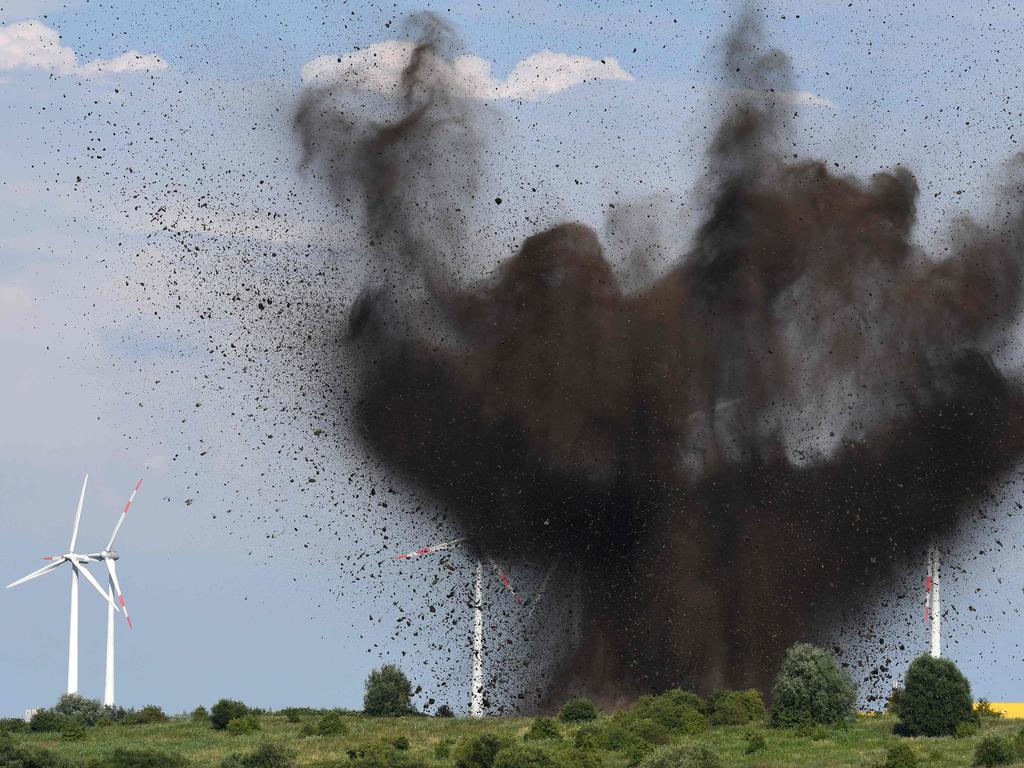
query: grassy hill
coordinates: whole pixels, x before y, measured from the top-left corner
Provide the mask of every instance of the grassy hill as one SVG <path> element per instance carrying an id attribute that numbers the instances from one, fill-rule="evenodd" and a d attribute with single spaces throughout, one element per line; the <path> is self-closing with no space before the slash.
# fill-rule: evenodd
<path id="1" fill-rule="evenodd" d="M 612 721 L 604 717 L 590 725 L 557 723 L 560 738 L 523 741 L 533 722 L 530 718 L 447 719 L 422 717 L 374 718 L 356 715 L 343 715 L 345 734 L 324 737 L 305 735 L 322 719 L 320 714 L 287 717 L 279 713 L 258 716 L 260 731 L 247 734 L 234 734 L 183 718 L 152 725 L 107 724 L 89 728 L 82 739 L 69 738 L 58 733 L 18 732 L 7 737 L 16 749 L 45 748 L 69 767 L 171 768 L 172 762 L 125 762 L 125 754 L 115 758 L 116 751 L 148 749 L 183 758 L 188 768 L 219 768 L 230 754 L 249 755 L 267 741 L 286 747 L 294 756 L 294 765 L 328 768 L 453 768 L 458 743 L 489 732 L 506 741 L 535 746 L 551 758 L 549 765 L 567 768 L 571 766 L 621 768 L 637 763 L 640 753 L 657 747 L 632 744 L 612 750 L 605 745 L 576 748 L 579 730 L 608 728 Z M 964 739 L 944 738 L 900 739 L 892 735 L 893 720 L 887 716 L 859 716 L 849 728 L 805 730 L 773 729 L 763 725 L 713 726 L 700 734 L 669 737 L 670 743 L 705 744 L 716 754 L 722 767 L 777 768 L 836 766 L 878 766 L 884 763 L 888 748 L 898 742 L 909 744 L 922 767 L 959 768 L 971 765 L 978 740 L 987 735 L 1015 736 L 1024 725 L 1024 720 L 987 719 L 981 734 Z M 751 730 L 764 735 L 765 749 L 749 755 L 745 752 Z M 17 763 L 5 761 L 0 747 L 0 768 Z M 663 742 L 667 739 L 654 733 L 655 742 Z M 269 764 L 252 768 L 283 768 Z M 251 768 L 245 762 L 236 762 L 242 768 Z"/>

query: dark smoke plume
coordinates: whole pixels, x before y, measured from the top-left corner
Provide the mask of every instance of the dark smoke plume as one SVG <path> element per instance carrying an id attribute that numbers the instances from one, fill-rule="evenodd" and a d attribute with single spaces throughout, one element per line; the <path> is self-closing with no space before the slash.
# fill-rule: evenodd
<path id="1" fill-rule="evenodd" d="M 360 366 L 357 429 L 377 454 L 446 505 L 481 553 L 558 567 L 579 579 L 583 639 L 551 685 L 552 696 L 575 688 L 609 701 L 642 691 L 680 685 L 707 692 L 722 686 L 766 686 L 786 646 L 818 633 L 841 599 L 877 582 L 957 520 L 1024 451 L 1024 401 L 1021 390 L 994 365 L 991 352 L 1006 339 L 1020 307 L 1023 222 L 1017 162 L 983 224 L 967 218 L 951 222 L 948 253 L 938 260 L 913 240 L 918 188 L 913 174 L 902 166 L 863 180 L 832 174 L 824 162 L 784 160 L 794 103 L 788 57 L 765 47 L 750 16 L 740 22 L 724 45 L 726 113 L 708 147 L 709 169 L 700 190 L 709 212 L 671 270 L 633 292 L 624 293 L 592 229 L 569 222 L 534 235 L 487 281 L 467 286 L 454 279 L 473 255 L 463 211 L 474 197 L 481 147 L 478 115 L 444 57 L 452 34 L 436 17 L 419 17 L 421 34 L 402 77 L 398 118 L 379 124 L 349 109 L 351 92 L 339 86 L 307 92 L 296 120 L 310 168 L 323 173 L 343 206 L 360 199 L 377 272 L 353 310 L 346 354 Z"/>

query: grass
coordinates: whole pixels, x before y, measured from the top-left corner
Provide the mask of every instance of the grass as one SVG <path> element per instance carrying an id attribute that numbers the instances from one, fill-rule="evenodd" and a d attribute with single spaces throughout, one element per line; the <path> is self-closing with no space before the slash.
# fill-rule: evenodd
<path id="1" fill-rule="evenodd" d="M 229 753 L 251 751 L 267 739 L 289 746 L 296 751 L 298 767 L 348 762 L 348 751 L 407 737 L 410 747 L 404 753 L 409 768 L 451 768 L 454 761 L 435 757 L 435 745 L 446 741 L 452 745 L 464 738 L 488 732 L 519 742 L 533 720 L 527 718 L 451 719 L 409 717 L 391 719 L 344 716 L 348 731 L 344 736 L 301 737 L 303 723 L 320 719 L 316 716 L 303 717 L 301 723 L 291 723 L 282 715 L 261 715 L 261 732 L 236 736 L 183 718 L 155 725 L 109 725 L 90 728 L 85 740 L 68 742 L 55 733 L 13 733 L 15 743 L 45 747 L 68 759 L 74 765 L 99 764 L 117 748 L 152 748 L 184 755 L 191 768 L 217 768 Z M 892 735 L 893 720 L 886 716 L 860 717 L 850 727 L 802 735 L 795 731 L 762 727 L 767 749 L 752 755 L 745 755 L 746 736 L 751 726 L 719 726 L 698 737 L 686 737 L 675 741 L 707 744 L 717 753 L 724 767 L 773 768 L 880 766 L 889 747 L 899 739 Z M 987 720 L 981 733 L 971 738 L 921 738 L 901 740 L 910 745 L 920 765 L 932 768 L 963 768 L 972 764 L 975 747 L 984 735 L 1014 736 L 1024 725 L 1024 720 Z M 565 754 L 571 747 L 577 726 L 561 725 L 563 740 L 552 742 L 533 742 L 560 755 L 559 765 L 571 766 L 571 759 Z M 601 767 L 628 768 L 630 759 L 621 752 L 598 751 Z"/>

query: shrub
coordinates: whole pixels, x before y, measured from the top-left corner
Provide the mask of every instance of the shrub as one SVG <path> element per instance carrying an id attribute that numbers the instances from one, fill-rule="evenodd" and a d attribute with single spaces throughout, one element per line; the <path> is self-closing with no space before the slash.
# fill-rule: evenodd
<path id="1" fill-rule="evenodd" d="M 1013 739 L 1014 745 L 1020 759 L 1024 761 L 1024 728 L 1021 728 Z"/>
<path id="2" fill-rule="evenodd" d="M 435 714 L 435 717 L 444 718 L 450 718 L 454 717 L 454 712 L 448 704 L 443 704 L 438 707 Z"/>
<path id="3" fill-rule="evenodd" d="M 395 665 L 384 665 L 379 670 L 373 669 L 365 682 L 364 705 L 364 713 L 374 716 L 400 716 L 413 712 L 411 705 L 412 687 L 408 677 Z"/>
<path id="4" fill-rule="evenodd" d="M 392 746 L 396 749 L 402 751 L 407 751 L 410 747 L 410 742 L 408 738 L 404 735 L 400 735 L 392 741 Z"/>
<path id="5" fill-rule="evenodd" d="M 292 710 L 288 710 L 283 713 L 287 721 L 292 724 L 297 724 L 302 722 L 301 716 L 298 711 Z"/>
<path id="6" fill-rule="evenodd" d="M 0 718 L 0 733 L 14 733 L 26 731 L 29 725 L 21 718 Z"/>
<path id="7" fill-rule="evenodd" d="M 752 689 L 744 691 L 720 691 L 711 702 L 710 720 L 712 724 L 720 725 L 727 724 L 743 724 L 765 719 L 766 711 L 763 699 L 759 691 Z"/>
<path id="8" fill-rule="evenodd" d="M 328 737 L 344 735 L 348 733 L 348 727 L 338 712 L 328 712 L 317 724 L 316 735 L 323 737 Z"/>
<path id="9" fill-rule="evenodd" d="M 954 735 L 958 724 L 973 719 L 971 691 L 969 683 L 951 660 L 922 655 L 914 659 L 907 671 L 904 690 L 899 699 L 899 734 L 911 736 L 935 736 Z"/>
<path id="10" fill-rule="evenodd" d="M 990 702 L 984 698 L 978 699 L 978 701 L 974 709 L 975 714 L 980 718 L 999 719 L 1003 717 L 1003 713 L 992 708 Z"/>
<path id="11" fill-rule="evenodd" d="M 973 720 L 965 721 L 957 724 L 954 735 L 958 739 L 970 738 L 976 735 L 980 732 L 981 728 L 980 722 Z"/>
<path id="12" fill-rule="evenodd" d="M 561 735 L 557 725 L 553 719 L 546 717 L 536 717 L 527 732 L 523 735 L 525 740 L 535 740 L 560 739 Z"/>
<path id="13" fill-rule="evenodd" d="M 0 737 L 0 765 L 4 768 L 71 768 L 67 762 L 56 754 L 40 748 L 17 745 L 10 738 L 8 732 L 1 732 Z"/>
<path id="14" fill-rule="evenodd" d="M 102 761 L 103 768 L 182 768 L 188 764 L 185 758 L 178 754 L 152 749 L 138 749 L 118 748 L 110 756 Z"/>
<path id="15" fill-rule="evenodd" d="M 639 762 L 639 768 L 718 768 L 721 764 L 716 754 L 706 746 L 680 745 L 675 745 L 657 750 Z"/>
<path id="16" fill-rule="evenodd" d="M 295 764 L 295 757 L 291 750 L 272 742 L 264 742 L 252 752 L 245 754 L 231 754 L 221 762 L 221 768 L 292 768 Z"/>
<path id="17" fill-rule="evenodd" d="M 847 675 L 840 670 L 833 657 L 826 650 L 810 644 L 798 644 L 790 648 L 783 662 L 773 690 L 775 703 L 772 714 L 772 723 L 781 726 L 790 726 L 805 723 L 831 725 L 845 721 L 853 716 L 856 699 L 856 689 Z"/>
<path id="18" fill-rule="evenodd" d="M 93 726 L 105 716 L 105 710 L 100 701 L 86 698 L 76 694 L 63 694 L 52 710 L 60 715 L 70 718 L 78 718 L 87 726 Z"/>
<path id="19" fill-rule="evenodd" d="M 503 747 L 494 758 L 493 768 L 555 768 L 555 762 L 544 750 L 532 745 L 522 745 L 517 744 Z"/>
<path id="20" fill-rule="evenodd" d="M 34 732 L 55 732 L 61 730 L 65 720 L 64 716 L 50 709 L 41 709 L 34 714 L 31 719 L 29 725 L 30 730 Z"/>
<path id="21" fill-rule="evenodd" d="M 504 740 L 491 733 L 486 733 L 481 735 L 465 739 L 458 744 L 454 751 L 454 763 L 457 768 L 493 768 L 495 759 L 498 753 L 506 744 Z"/>
<path id="22" fill-rule="evenodd" d="M 597 709 L 591 701 L 586 698 L 579 697 L 571 699 L 565 703 L 559 713 L 559 719 L 565 722 L 588 722 L 596 719 L 598 715 Z"/>
<path id="23" fill-rule="evenodd" d="M 911 748 L 905 743 L 898 743 L 889 748 L 887 754 L 886 759 L 880 768 L 917 768 L 917 760 Z"/>
<path id="24" fill-rule="evenodd" d="M 764 735 L 759 732 L 753 731 L 746 734 L 745 738 L 746 742 L 744 750 L 745 754 L 754 754 L 767 750 L 767 744 Z"/>
<path id="25" fill-rule="evenodd" d="M 243 702 L 226 699 L 221 699 L 211 708 L 210 715 L 210 721 L 214 729 L 221 730 L 226 729 L 230 721 L 251 714 L 250 709 Z"/>
<path id="26" fill-rule="evenodd" d="M 210 718 L 210 714 L 204 706 L 199 706 L 190 713 L 190 718 L 193 723 L 204 723 L 208 722 Z"/>
<path id="27" fill-rule="evenodd" d="M 77 717 L 66 717 L 60 733 L 62 740 L 71 741 L 80 741 L 85 739 L 87 735 L 86 727 L 83 721 Z"/>
<path id="28" fill-rule="evenodd" d="M 976 749 L 973 762 L 973 766 L 994 766 L 1010 764 L 1016 761 L 1017 755 L 1014 745 L 1009 739 L 996 736 L 988 736 L 981 740 Z"/>
<path id="29" fill-rule="evenodd" d="M 138 711 L 125 714 L 121 721 L 127 724 L 137 724 L 142 725 L 166 722 L 170 719 L 159 706 L 153 705 L 147 705 Z"/>
<path id="30" fill-rule="evenodd" d="M 627 712 L 640 717 L 646 717 L 657 721 L 674 733 L 691 734 L 707 731 L 708 723 L 703 711 L 706 707 L 706 703 L 693 693 L 680 690 L 672 690 L 657 696 L 641 696 Z"/>
<path id="31" fill-rule="evenodd" d="M 227 725 L 227 731 L 233 735 L 246 735 L 262 730 L 260 720 L 254 715 L 245 715 L 230 720 Z"/>
<path id="32" fill-rule="evenodd" d="M 299 733 L 300 737 L 311 737 L 317 735 L 317 727 L 312 721 L 307 721 L 301 726 Z"/>

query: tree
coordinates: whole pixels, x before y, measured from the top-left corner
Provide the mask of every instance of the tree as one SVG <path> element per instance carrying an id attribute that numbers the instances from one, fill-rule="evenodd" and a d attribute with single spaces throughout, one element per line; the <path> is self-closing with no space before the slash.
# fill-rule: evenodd
<path id="1" fill-rule="evenodd" d="M 411 705 L 412 686 L 405 674 L 396 665 L 384 665 L 379 670 L 373 669 L 365 682 L 364 705 L 364 713 L 374 716 L 399 716 L 409 714 L 414 711 Z"/>
<path id="2" fill-rule="evenodd" d="M 596 707 L 588 698 L 577 698 L 571 699 L 564 704 L 559 714 L 559 719 L 565 722 L 588 722 L 597 718 L 598 714 Z"/>
<path id="3" fill-rule="evenodd" d="M 225 730 L 230 721 L 250 714 L 250 709 L 243 703 L 239 701 L 225 699 L 221 699 L 211 708 L 210 715 L 210 721 L 214 729 L 219 730 Z"/>
<path id="4" fill-rule="evenodd" d="M 853 716 L 857 690 L 847 675 L 839 669 L 834 658 L 822 648 L 809 644 L 795 644 L 786 654 L 773 690 L 775 702 L 772 715 L 773 724 L 784 726 L 812 724 L 833 725 L 845 721 Z"/>
<path id="5" fill-rule="evenodd" d="M 957 726 L 973 719 L 971 689 L 968 681 L 950 659 L 936 658 L 926 654 L 913 659 L 906 674 L 904 688 L 896 703 L 896 713 L 899 717 L 898 734 L 908 736 L 932 736 L 955 735 Z"/>

